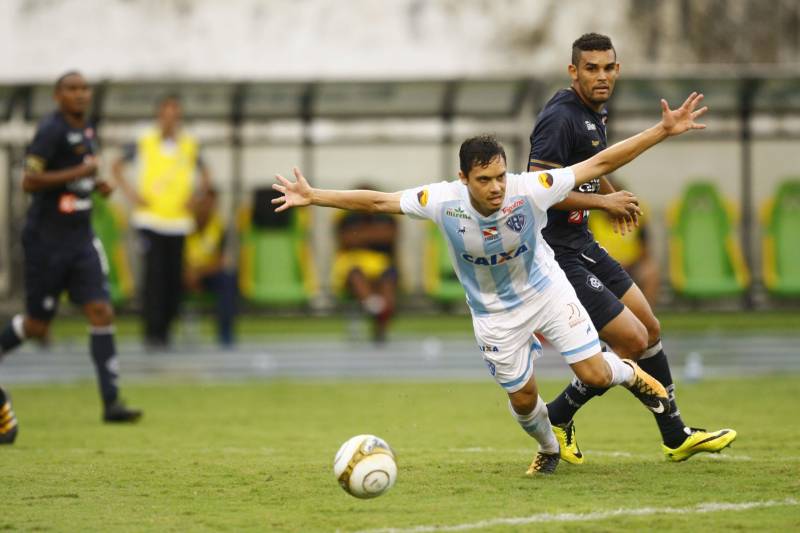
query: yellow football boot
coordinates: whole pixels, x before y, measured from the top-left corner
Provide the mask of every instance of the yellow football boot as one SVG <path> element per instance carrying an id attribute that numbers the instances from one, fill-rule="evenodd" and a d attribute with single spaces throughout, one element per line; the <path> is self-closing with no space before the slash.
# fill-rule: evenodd
<path id="1" fill-rule="evenodd" d="M 571 464 L 584 464 L 584 458 L 580 450 L 576 440 L 576 434 L 574 425 L 574 421 L 570 420 L 567 424 L 553 425 L 553 432 L 560 446 L 560 458 L 565 461 Z"/>
<path id="2" fill-rule="evenodd" d="M 702 429 L 691 428 L 692 432 L 681 445 L 674 449 L 672 449 L 662 444 L 662 448 L 667 460 L 677 462 L 684 461 L 696 454 L 703 452 L 718 453 L 732 443 L 737 436 L 737 432 L 732 429 L 723 429 L 713 432 L 708 432 Z"/>
<path id="3" fill-rule="evenodd" d="M 651 411 L 656 414 L 666 413 L 670 412 L 670 404 L 668 394 L 663 385 L 650 375 L 639 367 L 639 365 L 633 361 L 628 359 L 622 359 L 622 362 L 630 366 L 634 372 L 633 381 L 622 385 L 630 391 Z"/>
<path id="4" fill-rule="evenodd" d="M 0 387 L 0 444 L 13 444 L 18 432 L 18 427 L 17 420 L 12 407 L 9 395 Z"/>
<path id="5" fill-rule="evenodd" d="M 526 472 L 526 475 L 530 476 L 539 475 L 547 475 L 554 474 L 560 458 L 558 453 L 548 453 L 538 452 L 533 461 Z"/>

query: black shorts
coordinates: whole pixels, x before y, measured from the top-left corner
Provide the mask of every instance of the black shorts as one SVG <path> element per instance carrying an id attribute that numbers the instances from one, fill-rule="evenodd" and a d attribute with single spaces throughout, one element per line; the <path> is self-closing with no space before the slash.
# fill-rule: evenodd
<path id="1" fill-rule="evenodd" d="M 109 292 L 106 257 L 99 239 L 85 239 L 69 245 L 64 244 L 54 245 L 29 236 L 23 236 L 23 244 L 25 256 L 24 268 L 26 296 L 26 311 L 28 316 L 39 320 L 50 321 L 56 313 L 62 292 L 66 290 L 72 302 L 79 305 L 94 301 L 109 301 Z"/>
<path id="2" fill-rule="evenodd" d="M 616 260 L 611 257 L 598 243 L 594 242 L 578 252 L 562 252 L 555 256 L 557 261 L 575 290 L 580 301 L 588 312 L 597 331 L 601 331 L 606 325 L 623 311 L 625 305 L 619 300 L 630 288 L 634 283 L 629 275 Z"/>

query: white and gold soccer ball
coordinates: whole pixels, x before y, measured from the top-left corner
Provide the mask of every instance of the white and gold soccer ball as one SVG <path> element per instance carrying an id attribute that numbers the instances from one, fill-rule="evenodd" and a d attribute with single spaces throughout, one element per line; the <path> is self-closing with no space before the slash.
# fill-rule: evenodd
<path id="1" fill-rule="evenodd" d="M 397 468 L 394 454 L 389 445 L 382 439 L 373 435 L 364 434 L 352 437 L 339 448 L 334 461 L 334 473 L 339 483 L 344 490 L 353 496 L 364 499 L 377 497 L 390 489 L 395 483 L 397 476 Z"/>

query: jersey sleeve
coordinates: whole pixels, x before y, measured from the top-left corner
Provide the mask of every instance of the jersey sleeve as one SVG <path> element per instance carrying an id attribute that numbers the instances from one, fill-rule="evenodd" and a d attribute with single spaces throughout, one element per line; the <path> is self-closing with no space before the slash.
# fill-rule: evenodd
<path id="1" fill-rule="evenodd" d="M 27 170 L 34 172 L 41 172 L 47 169 L 49 163 L 55 154 L 62 139 L 63 131 L 57 124 L 51 123 L 47 123 L 41 125 L 37 130 L 31 143 L 26 150 L 26 155 L 25 166 Z"/>
<path id="2" fill-rule="evenodd" d="M 574 144 L 573 129 L 569 118 L 561 111 L 557 109 L 542 117 L 537 123 L 531 136 L 531 148 L 528 166 L 529 171 L 535 167 L 549 169 L 561 168 L 568 165 L 569 154 L 573 152 Z"/>
<path id="3" fill-rule="evenodd" d="M 575 176 L 570 166 L 566 168 L 545 171 L 529 172 L 522 175 L 522 179 L 526 192 L 533 200 L 536 205 L 541 209 L 545 211 L 555 204 L 565 199 L 569 193 L 575 186 Z"/>
<path id="4" fill-rule="evenodd" d="M 403 213 L 413 218 L 435 220 L 436 207 L 442 200 L 449 184 L 446 181 L 409 189 L 402 191 L 400 206 Z"/>

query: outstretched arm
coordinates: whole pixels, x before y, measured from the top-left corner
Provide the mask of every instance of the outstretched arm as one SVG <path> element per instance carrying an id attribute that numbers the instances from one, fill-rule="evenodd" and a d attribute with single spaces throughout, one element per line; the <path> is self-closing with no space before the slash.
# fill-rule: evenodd
<path id="1" fill-rule="evenodd" d="M 401 192 L 387 193 L 365 190 L 348 190 L 344 191 L 317 189 L 311 187 L 306 179 L 298 168 L 294 166 L 293 171 L 296 178 L 295 183 L 280 175 L 276 175 L 277 183 L 272 185 L 273 189 L 283 194 L 283 196 L 273 199 L 271 204 L 277 204 L 276 212 L 283 211 L 291 207 L 298 207 L 312 205 L 337 208 L 346 210 L 376 213 L 403 214 L 400 206 Z"/>
<path id="2" fill-rule="evenodd" d="M 695 110 L 696 106 L 701 102 L 703 95 L 693 92 L 680 107 L 674 110 L 670 109 L 666 100 L 661 99 L 662 117 L 660 122 L 652 127 L 604 150 L 587 160 L 572 166 L 576 185 L 584 183 L 594 178 L 606 175 L 633 160 L 646 150 L 670 136 L 679 135 L 688 131 L 698 129 L 705 129 L 705 125 L 694 122 L 709 109 L 705 107 Z"/>

